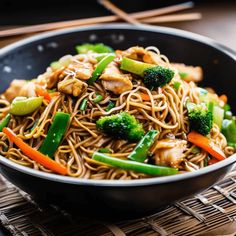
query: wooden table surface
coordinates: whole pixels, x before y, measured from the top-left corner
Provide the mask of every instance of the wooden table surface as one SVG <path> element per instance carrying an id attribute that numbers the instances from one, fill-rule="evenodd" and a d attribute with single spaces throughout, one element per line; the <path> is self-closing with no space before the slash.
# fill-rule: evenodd
<path id="1" fill-rule="evenodd" d="M 209 37 L 235 50 L 236 52 L 236 1 L 215 1 L 207 2 L 202 1 L 192 10 L 186 12 L 193 12 L 197 11 L 202 13 L 203 17 L 201 20 L 195 21 L 182 22 L 174 23 L 162 24 L 160 25 L 167 26 L 187 30 L 192 32 L 201 34 Z M 227 236 L 231 236 L 236 235 L 236 222 L 230 224 L 223 228 L 217 230 L 211 233 L 203 234 L 201 236 L 218 236 L 223 235 Z M 17 36 L 19 37 L 0 38 L 0 48 L 8 44 L 29 36 Z M 109 14 L 106 10 L 96 7 L 91 9 L 89 17 L 90 16 Z M 76 13 L 71 10 L 71 14 L 70 18 L 76 18 L 75 14 L 79 15 L 79 18 L 86 17 L 86 12 L 77 10 L 79 11 Z M 0 18 L 0 25 L 3 21 L 5 23 L 0 26 L 0 29 L 7 28 L 10 26 L 6 24 L 6 15 L 4 19 L 4 14 L 1 13 Z M 142 6 L 140 6 L 140 10 L 142 10 Z M 64 16 L 63 20 L 66 19 Z M 124 11 L 126 9 L 123 7 Z M 1 236 L 1 229 L 0 234 Z"/>

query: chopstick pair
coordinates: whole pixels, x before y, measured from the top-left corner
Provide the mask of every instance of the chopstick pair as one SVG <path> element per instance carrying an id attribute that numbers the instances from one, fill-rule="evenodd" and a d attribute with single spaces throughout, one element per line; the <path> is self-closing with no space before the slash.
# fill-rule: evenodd
<path id="1" fill-rule="evenodd" d="M 114 10 L 114 5 L 106 0 L 104 1 L 100 1 L 101 4 L 105 4 L 110 3 L 107 5 L 111 11 L 115 12 L 116 15 L 99 17 L 88 18 L 75 20 L 66 21 L 50 23 L 21 27 L 10 29 L 0 31 L 0 37 L 12 36 L 26 34 L 30 33 L 34 33 L 59 29 L 76 26 L 81 26 L 95 24 L 113 22 L 117 21 L 122 19 L 136 25 L 142 23 L 155 23 L 176 21 L 189 20 L 195 20 L 201 18 L 201 14 L 197 13 L 181 14 L 176 14 L 161 16 L 162 15 L 179 11 L 188 9 L 193 7 L 193 2 L 188 2 L 171 6 L 150 10 L 144 11 L 128 14 L 123 11 L 115 6 L 116 13 Z"/>
<path id="2" fill-rule="evenodd" d="M 190 20 L 194 20 L 201 19 L 201 15 L 202 14 L 198 13 L 176 14 L 163 16 L 158 16 L 161 15 L 172 12 L 188 9 L 194 6 L 193 2 L 188 2 L 181 4 L 175 5 L 171 7 L 167 8 L 158 9 L 159 11 L 160 12 L 155 12 L 156 14 L 152 16 L 148 15 L 150 14 L 143 15 L 144 20 L 142 18 L 140 22 L 138 19 L 140 18 L 136 18 L 130 14 L 127 13 L 116 6 L 108 0 L 98 0 L 99 3 L 122 19 L 132 24 L 137 25 L 141 24 L 142 23 L 151 23 L 170 22 L 175 21 Z"/>

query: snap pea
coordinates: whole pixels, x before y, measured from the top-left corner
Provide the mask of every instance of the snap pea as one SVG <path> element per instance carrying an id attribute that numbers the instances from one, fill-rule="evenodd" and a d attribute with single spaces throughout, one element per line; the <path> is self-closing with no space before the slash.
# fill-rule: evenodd
<path id="1" fill-rule="evenodd" d="M 0 123 L 0 132 L 2 132 L 3 128 L 7 126 L 8 126 L 9 122 L 10 122 L 11 116 L 10 114 L 7 114 Z"/>

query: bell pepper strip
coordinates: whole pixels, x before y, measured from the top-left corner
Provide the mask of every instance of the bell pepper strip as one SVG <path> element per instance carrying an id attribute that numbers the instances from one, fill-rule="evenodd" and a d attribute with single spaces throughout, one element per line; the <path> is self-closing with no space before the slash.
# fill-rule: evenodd
<path id="1" fill-rule="evenodd" d="M 112 157 L 102 153 L 96 152 L 95 152 L 92 157 L 92 159 L 102 163 L 104 163 L 111 166 L 123 169 L 130 170 L 141 173 L 144 173 L 150 175 L 158 175 L 160 176 L 173 175 L 178 173 L 178 170 L 174 168 L 159 166 L 142 163 L 134 161 L 126 160 L 124 160 Z"/>
<path id="2" fill-rule="evenodd" d="M 96 94 L 96 97 L 91 101 L 94 101 L 92 102 L 96 104 L 103 100 L 103 96 L 99 94 Z"/>
<path id="3" fill-rule="evenodd" d="M 113 108 L 115 107 L 115 103 L 114 103 L 110 101 L 109 102 L 109 103 L 105 110 L 107 112 L 108 112 Z"/>
<path id="4" fill-rule="evenodd" d="M 129 155 L 128 158 L 134 161 L 140 162 L 144 162 L 147 158 L 149 150 L 154 141 L 155 138 L 159 132 L 156 130 L 150 130 L 140 141 L 135 148 Z"/>
<path id="5" fill-rule="evenodd" d="M 29 97 L 31 98 L 23 97 L 16 97 L 12 102 L 10 108 L 10 114 L 14 115 L 21 116 L 27 115 L 33 112 L 40 107 L 43 101 L 43 97 Z"/>
<path id="6" fill-rule="evenodd" d="M 3 128 L 7 126 L 8 126 L 9 123 L 11 118 L 11 115 L 8 113 L 3 119 L 0 123 L 0 132 L 2 132 Z"/>
<path id="7" fill-rule="evenodd" d="M 108 55 L 102 59 L 97 65 L 93 73 L 91 78 L 86 82 L 89 84 L 91 84 L 95 82 L 105 69 L 108 65 L 109 64 L 114 60 L 115 56 L 116 55 Z"/>
<path id="8" fill-rule="evenodd" d="M 236 148 L 236 121 L 232 119 L 233 120 L 224 119 L 222 123 L 222 132 L 226 138 L 227 142 L 228 145 L 233 147 Z"/>
<path id="9" fill-rule="evenodd" d="M 220 161 L 226 159 L 226 158 L 222 150 L 215 145 L 210 139 L 194 131 L 192 131 L 186 136 L 188 137 L 188 141 L 201 148 L 210 154 L 215 158 Z"/>
<path id="10" fill-rule="evenodd" d="M 140 93 L 140 95 L 143 101 L 150 101 L 150 96 L 148 94 L 144 93 Z"/>
<path id="11" fill-rule="evenodd" d="M 80 110 L 83 111 L 86 109 L 87 105 L 88 99 L 84 98 L 81 103 L 80 106 Z"/>
<path id="12" fill-rule="evenodd" d="M 35 161 L 40 164 L 46 168 L 50 169 L 52 171 L 62 175 L 66 175 L 67 173 L 67 169 L 62 165 L 58 163 L 46 156 L 41 153 L 35 149 L 31 147 L 18 137 L 16 135 L 11 129 L 7 128 L 3 128 L 3 131 L 11 142 L 12 142 L 27 156 L 31 159 Z"/>
<path id="13" fill-rule="evenodd" d="M 45 155 L 50 156 L 48 157 L 53 158 L 56 151 L 67 129 L 68 125 L 70 121 L 70 115 L 66 113 L 61 112 L 57 112 L 54 117 L 52 124 L 49 129 L 47 135 L 40 148 L 39 147 L 39 151 Z"/>

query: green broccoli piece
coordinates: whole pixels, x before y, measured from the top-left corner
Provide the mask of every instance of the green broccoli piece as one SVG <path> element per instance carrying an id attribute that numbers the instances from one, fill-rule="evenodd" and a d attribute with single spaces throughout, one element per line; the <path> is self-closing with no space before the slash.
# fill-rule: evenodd
<path id="1" fill-rule="evenodd" d="M 124 57 L 121 62 L 120 70 L 121 69 L 127 71 L 140 76 L 144 78 L 143 83 L 144 81 L 145 86 L 151 89 L 164 86 L 170 82 L 174 76 L 174 71 L 170 70 L 170 69 L 155 65 L 142 62 L 138 61 L 128 58 Z"/>
<path id="2" fill-rule="evenodd" d="M 170 69 L 159 66 L 154 66 L 156 67 L 147 68 L 149 69 L 144 70 L 144 79 L 143 81 L 146 87 L 150 88 L 148 89 L 153 89 L 158 87 L 162 87 L 170 82 L 174 76 L 174 71 L 170 70 Z"/>
<path id="3" fill-rule="evenodd" d="M 127 140 L 131 142 L 139 141 L 143 136 L 144 135 L 144 131 L 141 124 L 135 119 L 135 117 L 126 112 L 122 112 L 117 114 L 100 118 L 96 123 L 97 129 L 105 133 L 118 139 L 122 139 Z"/>
<path id="4" fill-rule="evenodd" d="M 213 123 L 213 116 L 212 112 L 209 111 L 205 103 L 197 104 L 193 104 L 195 103 L 188 102 L 187 104 L 188 116 L 190 124 L 190 128 L 193 130 L 194 130 L 203 135 L 205 135 L 209 134 L 211 129 L 212 129 Z"/>
<path id="5" fill-rule="evenodd" d="M 76 49 L 77 53 L 81 54 L 85 54 L 89 52 L 89 51 L 95 53 L 110 53 L 115 51 L 110 47 L 102 43 L 92 44 L 87 43 L 85 44 L 84 44 L 76 46 Z"/>

